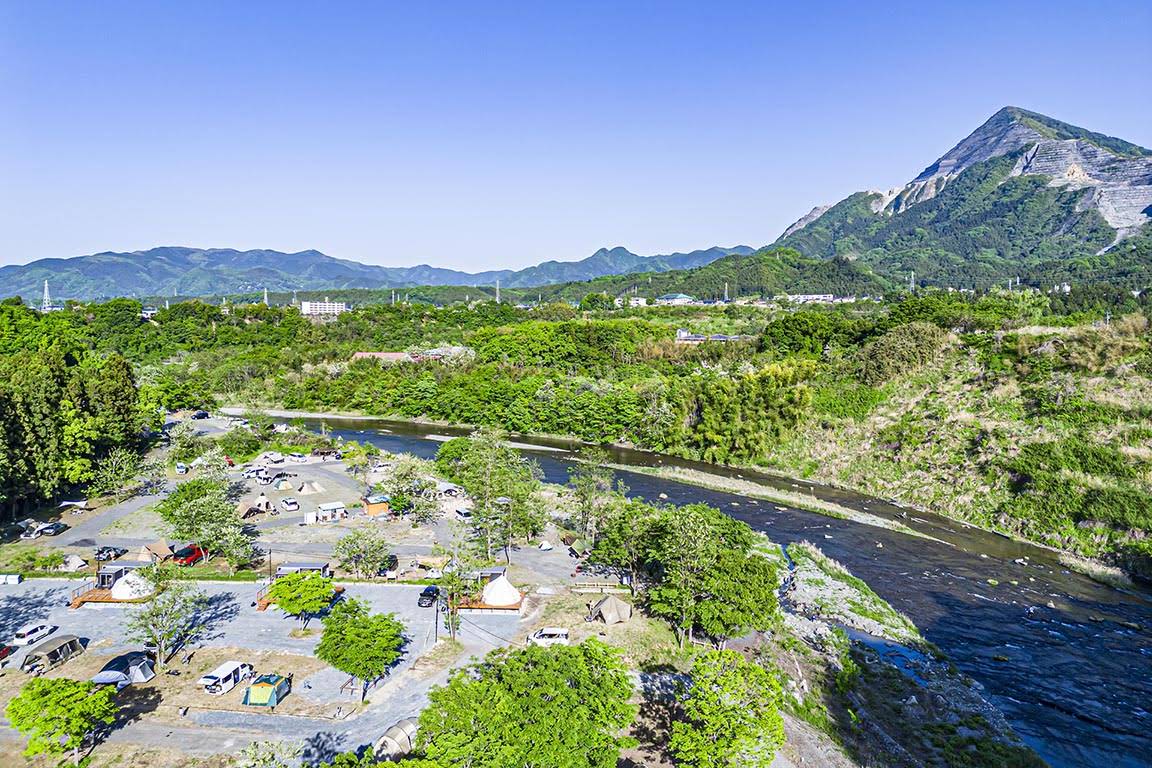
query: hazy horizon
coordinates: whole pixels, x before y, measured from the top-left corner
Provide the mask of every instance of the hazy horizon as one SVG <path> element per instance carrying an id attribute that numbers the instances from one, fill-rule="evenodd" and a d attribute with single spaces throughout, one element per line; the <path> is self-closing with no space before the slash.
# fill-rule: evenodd
<path id="1" fill-rule="evenodd" d="M 0 193 L 0 265 L 167 245 L 293 251 L 315 249 L 338 258 L 391 266 L 426 264 L 472 272 L 586 258 L 601 247 L 621 246 L 643 256 L 721 246 L 766 245 L 811 208 L 862 190 L 904 184 L 1004 105 L 1017 106 L 1152 147 L 1152 101 L 1149 97 L 1151 5 L 1118 1 L 1087 8 L 1067 2 L 927 7 L 896 3 L 883 15 L 863 6 L 825 3 L 778 9 L 734 4 L 589 4 L 566 8 L 503 4 L 412 7 L 202 3 L 195 5 L 50 3 L 0 6 L 0 44 L 8 59 L 0 72 L 0 156 L 6 183 Z"/>

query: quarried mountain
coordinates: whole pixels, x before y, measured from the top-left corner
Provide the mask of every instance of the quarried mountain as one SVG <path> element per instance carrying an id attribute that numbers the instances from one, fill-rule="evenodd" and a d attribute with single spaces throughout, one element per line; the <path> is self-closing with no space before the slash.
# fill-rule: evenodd
<path id="1" fill-rule="evenodd" d="M 655 272 L 696 267 L 733 253 L 748 254 L 754 249 L 743 246 L 643 257 L 622 248 L 602 249 L 582 261 L 570 262 L 550 261 L 518 271 L 504 270 L 471 273 L 422 265 L 405 268 L 383 267 L 330 257 L 316 250 L 287 253 L 271 250 L 202 249 L 182 247 L 165 247 L 133 252 L 107 252 L 66 259 L 44 259 L 24 265 L 0 267 L 0 296 L 22 295 L 28 297 L 39 295 L 44 280 L 48 280 L 54 297 L 84 300 L 119 296 L 214 295 L 269 290 L 274 292 L 352 288 L 398 288 L 414 286 L 493 285 L 498 279 L 505 287 L 530 287 L 637 271 Z"/>
<path id="2" fill-rule="evenodd" d="M 809 256 L 859 260 L 896 282 L 906 282 L 913 272 L 918 281 L 957 287 L 982 287 L 1012 277 L 1035 274 L 1038 266 L 1098 257 L 1128 238 L 1140 234 L 1152 219 L 1152 150 L 1014 107 L 1007 106 L 904 186 L 885 192 L 861 192 L 825 209 L 818 208 L 787 229 L 775 245 L 792 247 Z"/>

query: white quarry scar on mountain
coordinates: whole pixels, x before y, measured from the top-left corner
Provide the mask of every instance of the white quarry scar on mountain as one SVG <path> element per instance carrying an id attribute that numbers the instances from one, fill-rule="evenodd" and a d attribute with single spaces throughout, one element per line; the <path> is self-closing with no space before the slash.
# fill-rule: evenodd
<path id="1" fill-rule="evenodd" d="M 1134 234 L 1152 219 L 1152 156 L 1124 157 L 1083 138 L 1053 139 L 1017 119 L 1018 110 L 1005 107 L 909 183 L 887 191 L 872 191 L 872 211 L 895 214 L 934 197 L 949 183 L 972 165 L 1027 148 L 1012 169 L 1010 176 L 1040 175 L 1049 177 L 1049 185 L 1091 190 L 1080 202 L 1079 210 L 1095 208 L 1117 233 L 1114 243 Z M 819 206 L 786 229 L 784 237 L 793 234 L 819 218 L 830 206 Z"/>

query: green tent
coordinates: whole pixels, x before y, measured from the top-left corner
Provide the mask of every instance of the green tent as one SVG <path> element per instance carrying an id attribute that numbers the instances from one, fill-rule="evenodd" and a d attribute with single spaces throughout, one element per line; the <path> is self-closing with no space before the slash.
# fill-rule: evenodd
<path id="1" fill-rule="evenodd" d="M 246 689 L 243 701 L 245 705 L 274 707 L 290 692 L 291 684 L 289 678 L 276 674 L 267 674 L 259 677 Z"/>

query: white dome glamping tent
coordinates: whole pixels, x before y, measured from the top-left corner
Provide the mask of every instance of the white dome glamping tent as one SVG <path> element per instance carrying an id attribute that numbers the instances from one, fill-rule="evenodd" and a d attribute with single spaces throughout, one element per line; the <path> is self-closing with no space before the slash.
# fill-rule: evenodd
<path id="1" fill-rule="evenodd" d="M 155 591 L 154 586 L 142 575 L 134 570 L 127 573 L 115 582 L 110 589 L 111 596 L 114 600 L 123 601 L 139 600 L 151 596 Z"/>
<path id="2" fill-rule="evenodd" d="M 467 612 L 480 613 L 518 613 L 522 605 L 523 595 L 504 575 L 500 575 L 485 585 L 479 601 L 463 607 Z"/>

